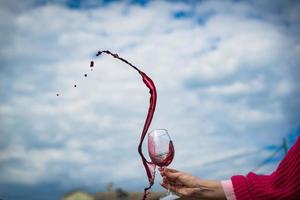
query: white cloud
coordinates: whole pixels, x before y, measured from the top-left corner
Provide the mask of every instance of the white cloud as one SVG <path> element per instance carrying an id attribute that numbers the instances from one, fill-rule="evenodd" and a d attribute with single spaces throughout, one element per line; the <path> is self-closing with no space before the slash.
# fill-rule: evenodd
<path id="1" fill-rule="evenodd" d="M 236 82 L 226 85 L 225 84 L 214 86 L 215 85 L 203 88 L 205 89 L 199 89 L 199 94 L 214 95 L 229 95 L 231 96 L 236 94 L 241 95 L 249 93 L 256 93 L 261 91 L 265 88 L 265 84 L 263 82 L 262 77 L 259 77 L 259 78 L 252 80 L 249 82 Z"/>

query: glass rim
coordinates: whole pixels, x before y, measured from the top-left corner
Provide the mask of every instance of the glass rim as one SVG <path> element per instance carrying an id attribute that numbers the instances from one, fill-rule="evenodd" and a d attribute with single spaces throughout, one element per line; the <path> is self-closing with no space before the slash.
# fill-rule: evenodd
<path id="1" fill-rule="evenodd" d="M 148 137 L 152 137 L 150 136 L 155 134 L 163 136 L 163 135 L 167 135 L 171 141 L 171 139 L 167 129 L 160 128 L 158 129 L 154 129 L 147 133 Z"/>
<path id="2" fill-rule="evenodd" d="M 157 129 L 153 129 L 147 133 L 149 134 L 155 131 L 164 131 L 168 133 L 168 130 L 163 128 L 159 128 Z"/>

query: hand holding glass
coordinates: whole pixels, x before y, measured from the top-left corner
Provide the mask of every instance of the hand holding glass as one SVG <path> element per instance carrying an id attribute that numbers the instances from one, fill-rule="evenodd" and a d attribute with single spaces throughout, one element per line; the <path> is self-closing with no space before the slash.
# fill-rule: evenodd
<path id="1" fill-rule="evenodd" d="M 172 161 L 174 157 L 175 151 L 173 143 L 166 129 L 158 129 L 151 131 L 148 135 L 148 149 L 149 155 L 153 163 L 160 167 L 167 167 Z M 176 199 L 179 197 L 175 195 L 174 195 L 168 191 L 168 195 L 162 198 L 159 199 L 164 200 L 171 200 Z"/>

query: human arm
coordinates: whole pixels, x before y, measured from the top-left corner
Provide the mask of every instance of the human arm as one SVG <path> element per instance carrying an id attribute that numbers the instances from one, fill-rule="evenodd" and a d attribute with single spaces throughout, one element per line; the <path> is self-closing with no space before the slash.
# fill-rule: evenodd
<path id="1" fill-rule="evenodd" d="M 296 200 L 300 200 L 300 137 L 298 137 L 296 144 L 291 148 L 285 157 L 280 163 L 276 170 L 270 175 L 262 175 L 251 172 L 245 176 L 237 175 L 233 176 L 231 179 L 236 197 L 237 200 L 277 200 L 281 199 Z"/>
<path id="2" fill-rule="evenodd" d="M 166 168 L 162 169 L 161 167 L 160 172 L 163 178 L 162 186 L 169 189 L 178 195 L 182 199 L 197 200 L 195 199 L 208 200 L 226 200 L 225 194 L 223 190 L 221 182 L 219 181 L 204 180 L 196 177 L 190 174 L 173 169 Z"/>

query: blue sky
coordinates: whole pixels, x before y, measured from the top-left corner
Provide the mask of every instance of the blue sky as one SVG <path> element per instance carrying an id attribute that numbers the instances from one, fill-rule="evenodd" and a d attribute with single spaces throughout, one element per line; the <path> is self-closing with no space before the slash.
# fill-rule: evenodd
<path id="1" fill-rule="evenodd" d="M 171 166 L 207 179 L 227 179 L 236 174 L 244 174 L 254 169 L 279 147 L 286 136 L 291 146 L 299 134 L 300 104 L 299 86 L 300 42 L 300 3 L 296 1 L 100 1 L 34 1 L 0 0 L 0 6 L 0 198 L 7 199 L 34 199 L 30 194 L 34 193 L 36 199 L 58 199 L 61 194 L 75 188 L 84 188 L 89 191 L 102 191 L 108 182 L 113 182 L 114 186 L 133 191 L 142 191 L 147 182 L 144 170 L 137 152 L 137 146 L 148 106 L 148 92 L 138 75 L 126 66 L 108 57 L 93 58 L 98 49 L 108 49 L 119 54 L 141 68 L 155 81 L 158 91 L 158 105 L 151 128 L 167 128 L 173 139 L 176 151 L 175 159 Z M 281 151 L 256 172 L 268 174 L 273 171 L 285 153 Z M 95 71 L 89 71 L 89 62 L 95 58 Z M 154 190 L 160 190 L 158 177 Z"/>

